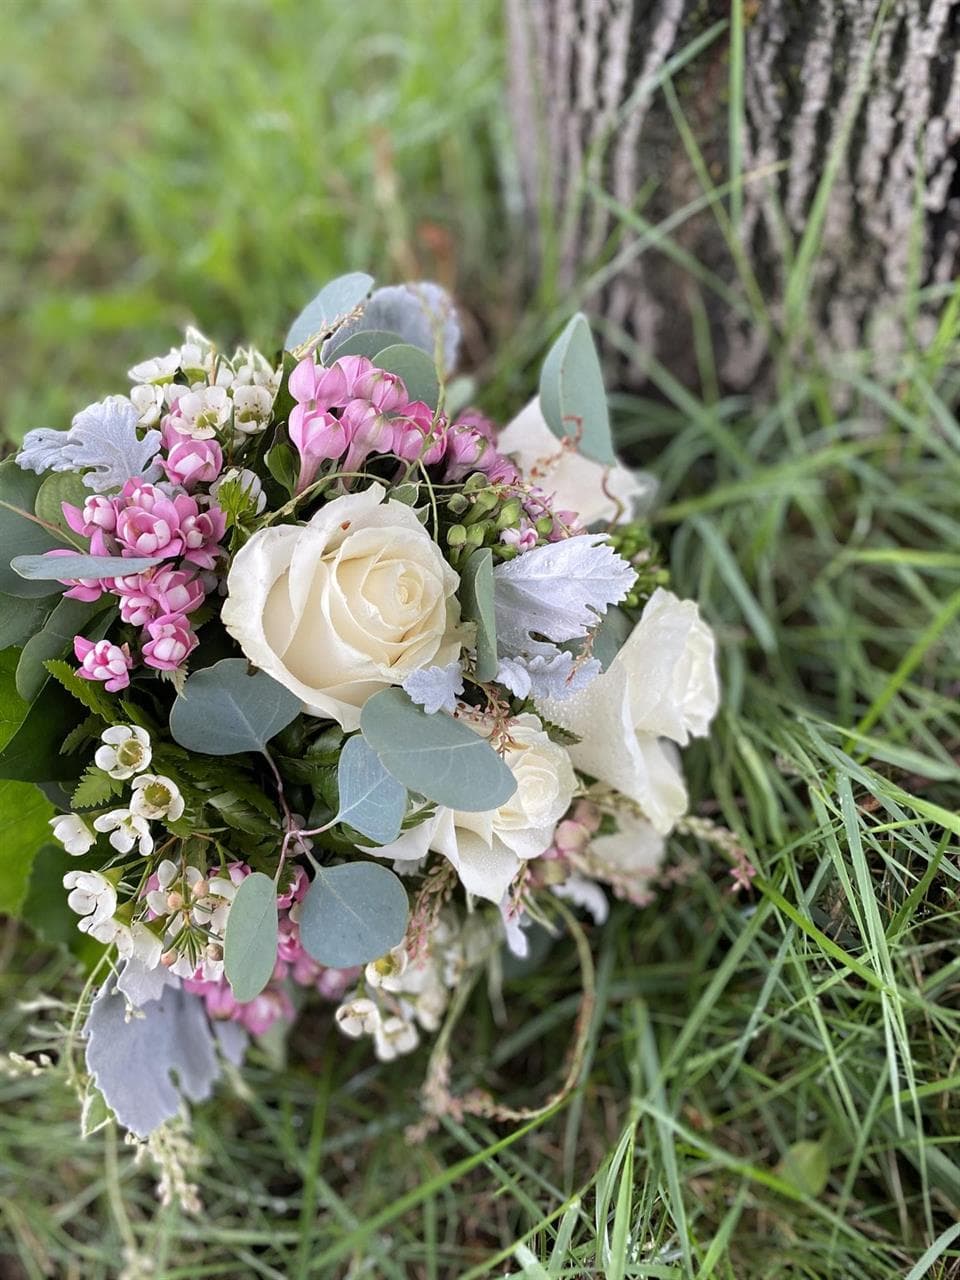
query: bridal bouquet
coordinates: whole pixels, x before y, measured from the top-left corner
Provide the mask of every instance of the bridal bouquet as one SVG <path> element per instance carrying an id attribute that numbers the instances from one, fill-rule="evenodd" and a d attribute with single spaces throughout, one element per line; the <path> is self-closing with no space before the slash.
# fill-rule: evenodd
<path id="1" fill-rule="evenodd" d="M 694 604 L 670 594 L 643 516 L 653 483 L 624 469 L 614 456 L 598 362 L 585 318 L 575 315 L 547 356 L 537 398 L 502 432 L 468 403 L 470 383 L 453 377 L 460 331 L 447 294 L 432 284 L 377 289 L 359 272 L 329 283 L 297 319 L 275 359 L 245 348 L 229 356 L 193 329 L 182 345 L 130 369 L 132 387 L 78 412 L 69 430 L 36 429 L 0 468 L 0 622 L 14 681 L 0 777 L 37 784 L 50 805 L 64 894 L 80 931 L 98 944 L 84 1029 L 88 1092 L 140 1137 L 209 1093 L 225 1059 L 239 1063 L 249 1040 L 291 1020 L 310 991 L 329 1001 L 340 1033 L 369 1039 L 381 1060 L 408 1052 L 441 1025 L 454 992 L 507 949 L 525 955 L 533 929 L 555 931 L 579 909 L 603 924 L 610 894 L 642 906 L 669 833 L 688 806 L 677 748 L 706 733 L 719 701 L 712 635 Z"/>

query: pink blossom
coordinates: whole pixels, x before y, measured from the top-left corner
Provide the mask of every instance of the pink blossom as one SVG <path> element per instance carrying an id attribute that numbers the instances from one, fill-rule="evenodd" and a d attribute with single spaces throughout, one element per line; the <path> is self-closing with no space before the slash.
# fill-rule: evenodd
<path id="1" fill-rule="evenodd" d="M 220 542 L 226 531 L 226 517 L 220 506 L 208 499 L 200 499 L 205 505 L 201 508 L 196 500 L 185 495 L 176 499 L 178 505 L 182 510 L 180 528 L 185 549 L 184 559 L 204 570 L 212 570 L 221 553 Z M 191 503 L 193 510 L 188 514 L 186 510 L 186 503 Z"/>
<path id="2" fill-rule="evenodd" d="M 457 425 L 463 425 L 468 426 L 492 443 L 496 440 L 498 432 L 495 423 L 488 417 L 476 408 L 469 408 L 459 413 Z"/>
<path id="3" fill-rule="evenodd" d="M 208 1015 L 213 1019 L 239 1021 L 251 1035 L 263 1035 L 280 1019 L 292 1022 L 294 1015 L 294 1008 L 288 995 L 281 989 L 270 986 L 252 1001 L 245 1003 L 237 1002 L 225 978 L 213 983 L 194 978 L 183 981 L 184 989 L 203 998 Z"/>
<path id="4" fill-rule="evenodd" d="M 525 526 L 518 529 L 506 529 L 501 532 L 500 541 L 506 545 L 516 547 L 521 554 L 537 546 L 538 536 L 537 530 L 527 522 Z"/>
<path id="5" fill-rule="evenodd" d="M 300 456 L 300 471 L 297 482 L 297 492 L 301 492 L 313 482 L 321 463 L 325 460 L 341 457 L 347 446 L 347 438 L 344 428 L 331 413 L 315 411 L 307 414 L 299 404 L 291 412 L 288 428 L 289 435 Z"/>
<path id="6" fill-rule="evenodd" d="M 129 672 L 133 664 L 128 645 L 118 646 L 106 640 L 101 640 L 95 643 L 81 636 L 76 636 L 74 640 L 74 652 L 81 665 L 76 674 L 82 678 L 104 682 L 107 691 L 114 692 L 127 687 L 130 683 Z"/>
<path id="7" fill-rule="evenodd" d="M 131 480 L 127 482 L 122 491 L 117 517 L 116 534 L 124 556 L 157 556 L 170 559 L 180 554 L 185 546 L 180 533 L 181 515 L 176 502 L 156 486 Z"/>
<path id="8" fill-rule="evenodd" d="M 394 421 L 393 452 L 399 457 L 408 461 L 419 459 L 426 466 L 435 465 L 443 459 L 447 448 L 445 423 L 441 416 L 435 423 L 434 411 L 422 401 L 409 403 Z"/>
<path id="9" fill-rule="evenodd" d="M 85 500 L 82 509 L 65 502 L 61 503 L 61 509 L 69 527 L 75 532 L 85 537 L 92 537 L 95 533 L 112 534 L 116 527 L 117 512 L 115 500 L 102 494 L 93 494 Z"/>
<path id="10" fill-rule="evenodd" d="M 177 431 L 168 432 L 167 457 L 161 460 L 161 464 L 169 480 L 190 490 L 201 484 L 209 484 L 216 480 L 222 470 L 223 456 L 220 445 L 213 439 L 197 439 L 182 436 Z"/>
<path id="11" fill-rule="evenodd" d="M 344 463 L 344 470 L 349 473 L 358 470 L 371 453 L 393 453 L 396 430 L 394 423 L 369 402 L 361 399 L 354 399 L 345 406 L 341 420 L 349 441 L 349 447 Z"/>
<path id="12" fill-rule="evenodd" d="M 142 653 L 145 664 L 159 670 L 174 670 L 180 667 L 198 643 L 198 639 L 182 615 L 172 614 L 163 616 L 147 624 L 146 630 L 151 639 L 143 647 Z"/>
<path id="13" fill-rule="evenodd" d="M 123 620 L 133 625 L 144 626 L 164 615 L 188 614 L 196 610 L 205 598 L 204 586 L 196 574 L 164 565 L 140 575 L 132 575 L 114 581 L 113 588 L 120 599 L 120 610 Z"/>
<path id="14" fill-rule="evenodd" d="M 384 413 L 400 410 L 409 403 L 406 385 L 398 375 L 381 369 L 368 362 L 370 367 L 360 372 L 354 383 L 353 390 L 353 398 L 367 400 L 377 412 Z"/>

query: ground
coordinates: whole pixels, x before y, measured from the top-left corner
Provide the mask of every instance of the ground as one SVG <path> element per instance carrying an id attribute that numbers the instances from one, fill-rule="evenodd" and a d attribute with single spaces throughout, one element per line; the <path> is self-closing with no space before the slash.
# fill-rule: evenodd
<path id="1" fill-rule="evenodd" d="M 262 1055 L 197 1113 L 181 1155 L 204 1206 L 198 1215 L 156 1200 L 156 1173 L 109 1128 L 81 1140 L 75 1100 L 56 1064 L 0 1079 L 0 1271 L 6 1277 L 374 1277 L 467 1280 L 486 1276 L 880 1280 L 960 1275 L 957 980 L 960 705 L 960 428 L 956 420 L 960 295 L 946 296 L 937 340 L 898 359 L 813 362 L 803 341 L 802 308 L 764 391 L 732 399 L 712 391 L 709 349 L 701 350 L 702 391 L 683 389 L 658 365 L 647 397 L 615 397 L 620 445 L 662 480 L 656 525 L 678 592 L 698 599 L 721 639 L 725 702 L 711 742 L 687 754 L 694 813 L 731 831 L 758 870 L 750 891 L 735 893 L 725 850 L 687 835 L 672 841 L 670 871 L 649 909 L 618 908 L 606 928 L 591 932 L 596 995 L 578 1089 L 556 1110 L 527 1126 L 451 1116 L 421 1144 L 409 1142 L 426 1054 L 385 1065 L 329 1030 L 322 1010 L 301 1020 L 283 1062 Z M 383 280 L 430 274 L 456 289 L 467 318 L 467 359 L 495 414 L 531 390 L 534 366 L 572 301 L 530 292 L 503 99 L 499 4 L 414 0 L 398 5 L 139 1 L 8 0 L 0 15 L 7 109 L 0 121 L 3 430 L 12 441 L 33 425 L 64 426 L 71 411 L 119 385 L 131 360 L 166 348 L 189 319 L 224 340 L 272 341 L 314 286 L 343 269 L 372 269 Z M 503 1020 L 478 990 L 454 1043 L 456 1090 L 481 1084 L 512 1105 L 537 1105 L 557 1086 L 577 1013 L 580 973 L 573 943 L 559 942 L 538 970 L 505 985 Z M 10 922 L 0 936 L 3 1047 L 38 1058 L 83 982 L 68 958 Z M 797 272 L 815 270 L 817 226 L 813 224 Z"/>

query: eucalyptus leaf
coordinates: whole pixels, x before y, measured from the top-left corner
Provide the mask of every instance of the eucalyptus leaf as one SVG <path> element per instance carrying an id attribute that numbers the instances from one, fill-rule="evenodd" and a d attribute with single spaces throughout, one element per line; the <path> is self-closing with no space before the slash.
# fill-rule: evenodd
<path id="1" fill-rule="evenodd" d="M 361 329 L 351 332 L 345 326 L 328 340 L 323 349 L 324 363 L 328 365 L 343 356 L 352 355 L 363 356 L 373 360 L 383 349 L 396 345 L 403 345 L 403 339 L 400 334 L 380 329 Z"/>
<path id="2" fill-rule="evenodd" d="M 374 363 L 377 367 L 397 375 L 404 380 L 410 401 L 422 401 L 432 408 L 436 408 L 439 400 L 439 383 L 433 359 L 420 348 L 404 344 L 385 347 L 374 358 Z"/>
<path id="3" fill-rule="evenodd" d="M 389 331 L 392 343 L 401 343 L 420 348 L 432 358 L 436 355 L 439 336 L 443 368 L 448 373 L 456 366 L 461 338 L 460 324 L 450 294 L 441 286 L 428 280 L 378 288 L 365 304 L 362 313 L 339 328 L 325 343 L 322 352 L 324 364 L 346 352 L 344 348 L 353 336 L 362 331 Z M 374 355 L 372 351 L 358 350 L 357 354 Z M 382 341 L 377 351 L 389 344 Z"/>
<path id="4" fill-rule="evenodd" d="M 40 555 L 61 545 L 62 541 L 41 526 L 33 517 L 35 503 L 42 478 L 20 468 L 12 458 L 0 463 L 0 591 L 8 595 L 31 598 L 51 594 L 60 590 L 56 583 L 27 582 L 11 568 L 10 560 L 21 555 Z"/>
<path id="5" fill-rule="evenodd" d="M 361 735 L 349 737 L 343 747 L 338 766 L 339 811 L 335 821 L 347 824 L 378 844 L 389 844 L 399 836 L 407 802 L 407 789 L 388 773 L 377 755 Z"/>
<path id="6" fill-rule="evenodd" d="M 70 536 L 74 536 L 63 514 L 62 504 L 67 503 L 82 509 L 89 493 L 81 475 L 76 472 L 55 472 L 45 476 L 37 494 L 34 510 L 38 518 L 61 529 Z"/>
<path id="7" fill-rule="evenodd" d="M 615 464 L 608 408 L 601 367 L 587 319 L 582 313 L 576 313 L 549 351 L 542 369 L 539 390 L 540 404 L 545 420 L 558 438 L 573 437 L 581 454 L 606 465 Z"/>
<path id="8" fill-rule="evenodd" d="M 401 943 L 405 935 L 408 913 L 407 894 L 397 876 L 385 866 L 371 862 L 355 862 L 332 867 L 318 867 L 315 878 L 301 904 L 299 917 L 300 939 L 307 952 L 321 964 L 336 968 L 347 968 L 377 959 Z"/>
<path id="9" fill-rule="evenodd" d="M 300 700 L 263 671 L 251 673 L 246 659 L 227 658 L 188 676 L 182 692 L 177 696 L 170 713 L 170 730 L 175 741 L 190 751 L 217 756 L 264 750 L 267 742 L 295 719 L 301 708 Z"/>
<path id="10" fill-rule="evenodd" d="M 429 715 L 398 688 L 388 688 L 368 699 L 361 712 L 361 731 L 389 773 L 411 790 L 436 803 L 466 812 L 481 812 L 496 808 L 505 803 L 516 790 L 516 780 L 508 767 L 487 741 L 462 722 L 443 712 Z"/>
<path id="11" fill-rule="evenodd" d="M 600 663 L 602 671 L 606 671 L 633 631 L 634 623 L 624 611 L 615 606 L 609 606 L 593 633 L 592 654 Z"/>
<path id="12" fill-rule="evenodd" d="M 277 960 L 278 928 L 277 889 L 272 879 L 262 873 L 254 872 L 241 881 L 229 910 L 224 941 L 224 971 L 237 1001 L 244 1003 L 251 1001 L 265 988 L 273 973 Z"/>
<path id="13" fill-rule="evenodd" d="M 92 579 L 122 576 L 141 573 L 163 562 L 164 557 L 142 557 L 92 556 L 78 552 L 60 556 L 40 555 L 16 555 L 11 562 L 12 569 L 23 579 L 38 582 L 61 582 L 74 579 Z"/>
<path id="14" fill-rule="evenodd" d="M 460 599 L 464 619 L 476 623 L 476 678 L 480 681 L 491 681 L 496 675 L 498 664 L 496 625 L 494 602 L 494 582 L 492 550 L 485 546 L 476 550 L 468 557 L 461 575 Z"/>
<path id="15" fill-rule="evenodd" d="M 284 345 L 286 350 L 292 351 L 331 330 L 339 319 L 345 317 L 363 302 L 372 289 L 374 282 L 373 277 L 361 272 L 354 272 L 339 277 L 326 284 L 299 314 L 288 331 Z"/>

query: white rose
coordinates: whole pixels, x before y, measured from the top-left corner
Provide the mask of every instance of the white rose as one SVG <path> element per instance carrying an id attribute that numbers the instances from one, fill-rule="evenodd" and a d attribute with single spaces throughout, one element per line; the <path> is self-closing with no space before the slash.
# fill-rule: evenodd
<path id="1" fill-rule="evenodd" d="M 624 513 L 628 519 L 638 509 L 647 509 L 656 493 L 656 480 L 647 473 L 632 471 L 620 464 L 609 467 L 585 457 L 571 443 L 565 446 L 553 433 L 543 417 L 538 397 L 534 398 L 500 433 L 497 442 L 500 451 L 514 456 L 525 479 L 538 485 L 553 496 L 556 509 L 577 511 L 584 526 L 612 521 Z"/>
<path id="2" fill-rule="evenodd" d="M 454 662 L 460 653 L 458 578 L 409 506 L 393 500 L 384 501 L 384 488 L 376 483 L 364 492 L 342 496 L 319 510 L 305 526 L 283 525 L 262 529 L 233 557 L 221 619 L 250 661 L 300 697 L 308 714 L 336 720 L 347 730 L 359 728 L 360 710 L 368 697 L 390 685 L 400 685 L 415 669 Z"/>
<path id="3" fill-rule="evenodd" d="M 565 701 L 547 700 L 537 705 L 546 718 L 577 735 L 582 740 L 568 749 L 576 767 L 619 791 L 640 806 L 657 832 L 667 834 L 687 809 L 687 795 L 675 748 L 663 738 L 685 746 L 691 736 L 705 736 L 720 701 L 713 633 L 700 617 L 698 606 L 659 588 L 648 602 L 641 619 L 607 671 Z"/>
<path id="4" fill-rule="evenodd" d="M 368 850 L 372 853 L 402 861 L 421 859 L 431 850 L 441 853 L 453 864 L 466 891 L 498 904 L 526 860 L 542 854 L 551 845 L 556 827 L 570 805 L 577 782 L 566 750 L 549 739 L 535 716 L 523 714 L 510 724 L 510 743 L 503 756 L 518 785 L 507 802 L 497 809 L 479 812 L 461 812 L 440 806 L 432 818 L 410 830 L 390 845 Z M 482 734 L 489 728 L 464 720 Z"/>

